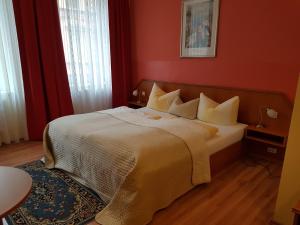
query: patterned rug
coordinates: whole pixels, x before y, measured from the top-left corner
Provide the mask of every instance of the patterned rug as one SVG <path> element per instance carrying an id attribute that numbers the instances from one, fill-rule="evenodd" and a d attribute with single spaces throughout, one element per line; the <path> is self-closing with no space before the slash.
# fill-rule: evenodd
<path id="1" fill-rule="evenodd" d="M 5 218 L 7 223 L 10 225 L 82 225 L 93 219 L 97 213 L 105 207 L 105 203 L 91 190 L 82 185 L 60 170 L 54 169 L 50 170 L 44 167 L 44 165 L 40 160 L 32 163 L 21 166 L 19 168 L 24 170 L 30 174 L 33 180 L 32 191 L 30 195 L 22 206 Z"/>

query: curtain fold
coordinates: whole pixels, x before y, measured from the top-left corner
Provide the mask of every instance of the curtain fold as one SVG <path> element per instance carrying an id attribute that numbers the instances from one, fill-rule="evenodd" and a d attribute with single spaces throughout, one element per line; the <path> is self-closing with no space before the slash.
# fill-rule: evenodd
<path id="1" fill-rule="evenodd" d="M 101 110 L 111 108 L 111 91 L 112 93 L 111 80 L 110 53 L 109 32 L 108 7 L 108 0 L 58 0 L 60 20 L 61 25 L 64 49 L 67 66 L 68 76 L 75 113 L 83 113 Z"/>
<path id="2" fill-rule="evenodd" d="M 22 77 L 22 73 L 16 29 L 12 0 L 7 0 L 5 1 L 0 1 L 0 74 L 0 145 L 3 143 L 8 144 L 12 142 L 18 142 L 22 139 L 26 140 L 28 138 L 26 122 L 26 117 L 24 95 Z"/>
<path id="3" fill-rule="evenodd" d="M 57 2 L 52 0 L 13 0 L 18 36 L 23 75 L 27 116 L 27 121 L 29 136 L 31 140 L 38 140 L 42 139 L 43 129 L 48 122 L 59 117 L 66 115 L 73 114 L 73 110 L 63 50 L 61 34 L 59 20 Z"/>
<path id="4" fill-rule="evenodd" d="M 128 104 L 128 100 L 130 84 L 131 75 L 131 64 L 130 41 L 130 5 L 129 0 L 108 0 L 109 16 L 110 37 L 111 55 L 111 60 L 112 82 L 112 102 L 114 107 Z"/>

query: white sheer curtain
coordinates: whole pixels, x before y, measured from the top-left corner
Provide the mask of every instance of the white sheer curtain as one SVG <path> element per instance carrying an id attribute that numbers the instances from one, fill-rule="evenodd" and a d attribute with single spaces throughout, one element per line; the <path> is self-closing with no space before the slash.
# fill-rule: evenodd
<path id="1" fill-rule="evenodd" d="M 1 0 L 0 3 L 0 145 L 3 143 L 8 144 L 12 142 L 17 142 L 21 139 L 28 139 L 25 108 L 21 64 L 20 60 L 18 43 L 12 0 Z"/>
<path id="2" fill-rule="evenodd" d="M 69 83 L 71 91 L 73 105 L 75 113 L 82 113 L 95 111 L 111 107 L 111 98 L 112 93 L 111 80 L 110 47 L 109 33 L 108 0 L 58 0 L 60 20 L 65 56 L 67 67 Z"/>

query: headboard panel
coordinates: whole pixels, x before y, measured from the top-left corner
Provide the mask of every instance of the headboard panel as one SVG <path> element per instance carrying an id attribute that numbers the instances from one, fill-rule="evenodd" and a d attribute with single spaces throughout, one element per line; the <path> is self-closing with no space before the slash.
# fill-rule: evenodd
<path id="1" fill-rule="evenodd" d="M 268 118 L 264 112 L 263 122 L 268 128 L 283 131 L 288 131 L 291 119 L 293 105 L 283 93 L 270 91 L 262 91 L 245 89 L 222 87 L 202 85 L 185 84 L 148 80 L 142 80 L 136 88 L 136 89 L 146 92 L 146 96 L 140 100 L 147 103 L 154 81 L 165 91 L 169 92 L 177 89 L 181 89 L 181 97 L 184 102 L 199 97 L 200 93 L 202 92 L 217 102 L 223 102 L 234 96 L 240 96 L 240 104 L 238 121 L 242 123 L 251 124 L 257 124 L 259 120 L 259 112 L 262 107 L 269 107 L 275 109 L 278 113 L 278 118 L 274 119 Z"/>

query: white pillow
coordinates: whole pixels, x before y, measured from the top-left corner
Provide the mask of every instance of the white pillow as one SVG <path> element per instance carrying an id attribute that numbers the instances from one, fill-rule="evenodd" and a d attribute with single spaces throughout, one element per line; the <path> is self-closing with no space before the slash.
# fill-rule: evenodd
<path id="1" fill-rule="evenodd" d="M 239 98 L 240 97 L 236 96 L 226 101 L 221 104 L 218 103 L 209 98 L 202 93 L 200 95 L 200 100 L 198 110 L 197 118 L 202 121 L 221 125 L 233 125 L 237 123 L 238 112 L 239 106 Z"/>
<path id="2" fill-rule="evenodd" d="M 197 111 L 199 102 L 199 98 L 191 100 L 187 102 L 183 103 L 179 96 L 178 98 L 174 100 L 169 109 L 168 112 L 174 115 L 189 119 L 195 119 L 197 116 Z"/>
<path id="3" fill-rule="evenodd" d="M 180 92 L 180 90 L 179 89 L 168 93 L 164 92 L 163 90 L 158 87 L 156 83 L 154 83 L 153 87 L 148 100 L 147 107 L 158 111 L 167 112 L 173 101 L 179 96 Z"/>

